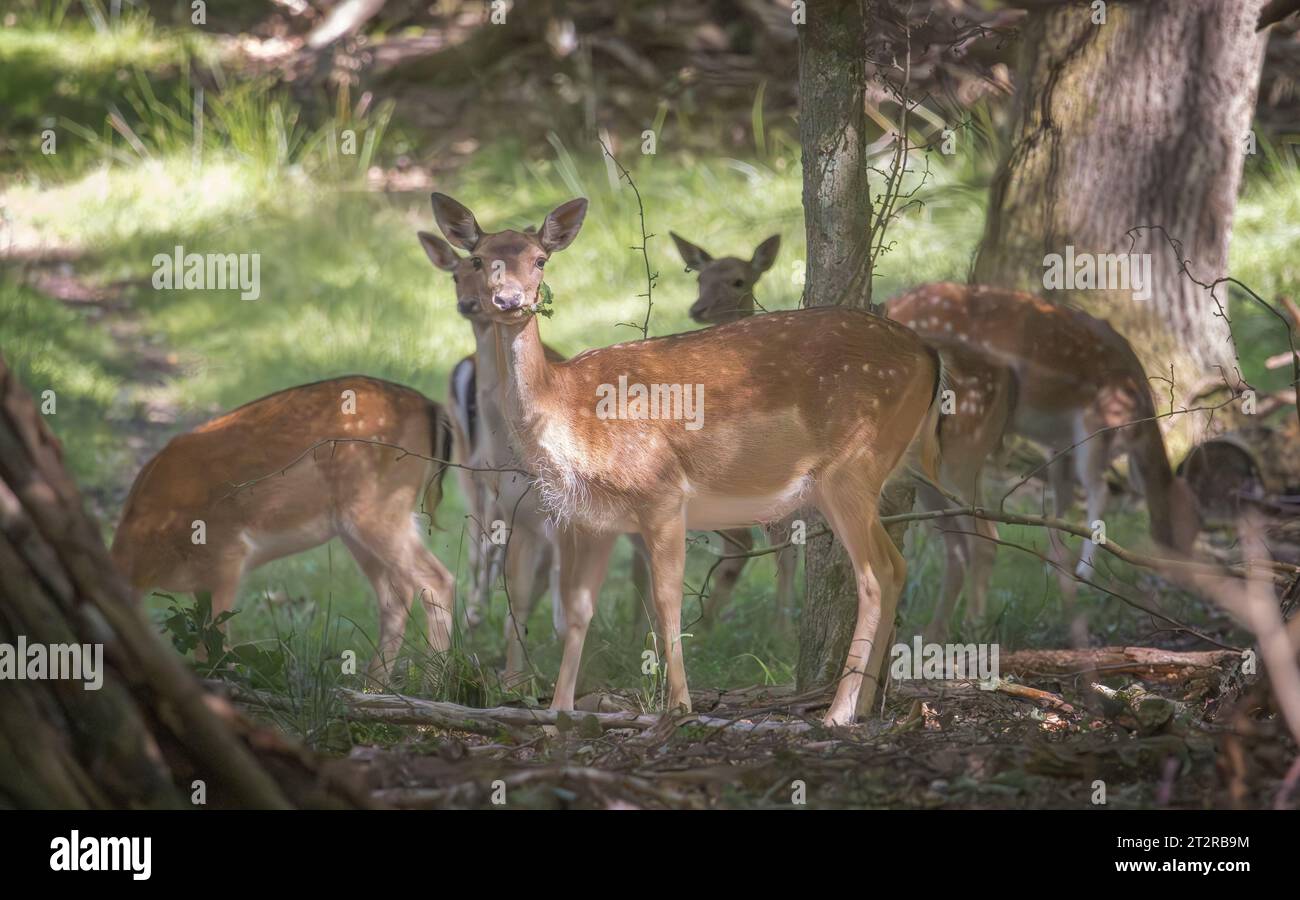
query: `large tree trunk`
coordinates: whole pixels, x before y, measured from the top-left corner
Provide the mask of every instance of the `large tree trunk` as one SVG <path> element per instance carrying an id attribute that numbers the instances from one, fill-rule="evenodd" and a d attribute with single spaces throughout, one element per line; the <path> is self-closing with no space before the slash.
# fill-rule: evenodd
<path id="1" fill-rule="evenodd" d="M 870 201 L 867 159 L 867 126 L 864 103 L 866 84 L 866 23 L 861 5 L 841 0 L 808 3 L 806 24 L 800 26 L 799 81 L 799 113 L 803 166 L 803 200 L 808 247 L 804 306 L 840 305 L 866 307 L 870 297 Z M 856 577 L 843 546 L 829 535 L 809 540 L 806 547 L 805 596 L 800 624 L 796 677 L 799 690 L 833 682 L 840 677 L 857 613 Z M 894 485 L 887 492 L 881 511 L 889 512 L 911 507 L 912 491 L 908 485 Z M 825 524 L 818 514 L 808 518 L 809 533 Z M 887 639 L 894 623 L 882 623 L 880 639 Z M 900 546 L 905 525 L 890 534 Z"/>
<path id="2" fill-rule="evenodd" d="M 974 281 L 1033 289 L 1055 302 L 1068 300 L 1110 321 L 1131 340 L 1150 375 L 1169 377 L 1170 364 L 1182 391 L 1221 365 L 1232 378 L 1235 354 L 1226 323 L 1209 293 L 1180 272 L 1180 260 L 1161 231 L 1147 228 L 1135 233 L 1131 252 L 1150 254 L 1153 284 L 1146 300 L 1126 290 L 1044 291 L 1045 254 L 1077 253 L 1130 253 L 1130 229 L 1157 225 L 1182 244 L 1182 256 L 1196 280 L 1208 284 L 1225 274 L 1231 228 L 1261 66 L 1264 39 L 1256 30 L 1262 0 L 1149 0 L 1145 2 L 1106 4 L 1106 23 L 1094 25 L 1090 6 L 1070 3 L 1032 13 L 1026 23 L 1018 84 L 1019 110 L 1010 145 L 992 189 L 985 234 L 973 271 Z M 1226 288 L 1217 293 L 1226 306 Z"/>
<path id="3" fill-rule="evenodd" d="M 101 687 L 88 691 L 81 680 L 0 680 L 0 808 L 189 808 L 196 780 L 204 782 L 207 805 L 226 807 L 355 806 L 366 802 L 354 786 L 334 776 L 325 777 L 311 754 L 279 735 L 251 725 L 225 701 L 207 693 L 144 616 L 110 560 L 96 525 L 84 512 L 81 496 L 62 466 L 60 447 L 26 392 L 0 358 L 0 643 L 10 655 L 21 638 L 29 645 L 102 645 Z"/>

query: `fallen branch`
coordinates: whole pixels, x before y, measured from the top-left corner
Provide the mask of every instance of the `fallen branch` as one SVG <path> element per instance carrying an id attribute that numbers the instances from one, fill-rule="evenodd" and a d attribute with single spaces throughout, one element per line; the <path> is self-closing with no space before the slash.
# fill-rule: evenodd
<path id="1" fill-rule="evenodd" d="M 1024 650 L 1000 654 L 999 667 L 1002 672 L 1022 677 L 1061 676 L 1074 676 L 1086 674 L 1124 674 L 1155 681 L 1174 681 L 1220 675 L 1242 655 L 1230 650 L 1178 652 L 1146 647 L 1105 647 L 1090 649 L 1066 649 Z"/>
<path id="2" fill-rule="evenodd" d="M 937 694 L 939 698 L 954 695 L 972 696 L 981 693 L 999 693 L 1021 700 L 1027 700 L 1070 716 L 1077 715 L 1076 708 L 1055 693 L 998 678 L 993 682 L 938 680 L 900 683 L 900 695 L 913 696 L 918 700 L 924 700 L 927 694 Z"/>
<path id="3" fill-rule="evenodd" d="M 655 713 L 560 711 L 522 707 L 473 708 L 450 702 L 429 700 L 405 695 L 369 693 L 340 688 L 337 694 L 348 720 L 378 722 L 396 725 L 428 726 L 495 736 L 503 730 L 532 727 L 598 727 L 600 731 L 619 730 L 647 731 L 673 721 L 673 728 L 688 725 L 753 734 L 776 732 L 798 733 L 810 730 L 811 726 L 801 721 L 772 720 L 760 722 L 745 721 L 751 714 L 734 719 L 685 713 L 674 720 Z M 209 685 L 244 705 L 274 709 L 285 708 L 287 700 L 274 694 L 250 689 L 222 681 L 208 681 Z"/>

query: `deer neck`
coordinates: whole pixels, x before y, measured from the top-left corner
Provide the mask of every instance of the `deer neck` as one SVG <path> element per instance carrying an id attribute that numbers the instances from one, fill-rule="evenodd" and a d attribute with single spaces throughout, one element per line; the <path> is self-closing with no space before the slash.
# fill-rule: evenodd
<path id="1" fill-rule="evenodd" d="M 564 405 L 551 403 L 556 394 L 554 366 L 547 358 L 540 336 L 536 316 L 530 316 L 520 324 L 494 323 L 491 327 L 489 355 L 500 362 L 500 381 L 494 402 L 498 405 L 499 414 L 508 425 L 526 462 L 546 453 L 542 448 L 541 431 L 546 422 L 565 417 Z"/>
<path id="2" fill-rule="evenodd" d="M 478 434 L 476 444 L 481 449 L 479 464 L 496 467 L 509 465 L 516 454 L 512 452 L 511 429 L 507 411 L 507 383 L 509 379 L 508 348 L 498 337 L 497 327 L 493 323 L 476 321 L 472 325 L 476 343 L 476 363 L 475 392 Z"/>

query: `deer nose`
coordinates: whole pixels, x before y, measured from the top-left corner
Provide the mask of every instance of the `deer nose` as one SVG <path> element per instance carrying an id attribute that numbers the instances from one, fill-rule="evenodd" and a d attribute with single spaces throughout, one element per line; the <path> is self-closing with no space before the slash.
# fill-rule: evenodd
<path id="1" fill-rule="evenodd" d="M 517 309 L 523 305 L 523 296 L 521 292 L 516 291 L 512 292 L 503 292 L 495 293 L 493 297 L 493 304 L 499 309 L 503 311 L 508 311 Z"/>

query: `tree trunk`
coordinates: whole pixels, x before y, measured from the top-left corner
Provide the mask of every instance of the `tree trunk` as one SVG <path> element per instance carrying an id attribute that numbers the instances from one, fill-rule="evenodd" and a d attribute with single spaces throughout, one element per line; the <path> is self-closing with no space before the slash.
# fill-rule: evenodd
<path id="1" fill-rule="evenodd" d="M 1232 380 L 1235 355 L 1227 325 L 1210 293 L 1180 272 L 1180 259 L 1159 229 L 1129 230 L 1158 225 L 1182 245 L 1182 256 L 1195 280 L 1209 284 L 1226 273 L 1229 239 L 1262 62 L 1263 36 L 1255 32 L 1262 0 L 1151 0 L 1147 2 L 1106 4 L 1106 22 L 1094 25 L 1091 7 L 1072 3 L 1033 12 L 1026 22 L 1018 83 L 1019 108 L 1008 151 L 993 185 L 984 237 L 973 270 L 973 281 L 1032 289 L 1053 301 L 1069 301 L 1111 322 L 1131 340 L 1149 375 L 1169 377 L 1171 363 L 1180 392 L 1221 366 Z M 1065 255 L 1068 244 L 1076 254 L 1150 253 L 1150 292 L 1120 289 L 1045 291 L 1046 254 Z M 1217 292 L 1226 307 L 1226 289 Z"/>
<path id="2" fill-rule="evenodd" d="M 846 305 L 861 306 L 867 302 L 869 279 L 869 205 L 865 106 L 865 20 L 859 4 L 842 0 L 814 0 L 807 5 L 807 22 L 799 27 L 799 122 L 803 161 L 803 199 L 807 247 L 804 306 Z M 799 652 L 796 675 L 799 690 L 836 681 L 846 657 L 857 608 L 855 576 L 841 542 L 827 536 L 810 540 L 806 545 L 805 596 L 799 630 Z M 807 520 L 810 533 L 825 524 L 819 513 Z"/>
<path id="3" fill-rule="evenodd" d="M 204 782 L 207 805 L 227 807 L 356 806 L 366 801 L 354 786 L 320 769 L 313 755 L 279 735 L 250 725 L 226 701 L 206 693 L 144 615 L 113 566 L 94 522 L 85 514 L 81 496 L 62 466 L 60 447 L 28 395 L 0 357 L 0 646 L 12 662 L 18 646 L 86 645 L 102 647 L 99 689 L 88 689 L 83 680 L 42 678 L 19 680 L 12 671 L 0 680 L 0 807 L 47 808 L 178 808 L 191 806 L 195 780 Z M 26 657 L 15 661 L 26 672 Z"/>

